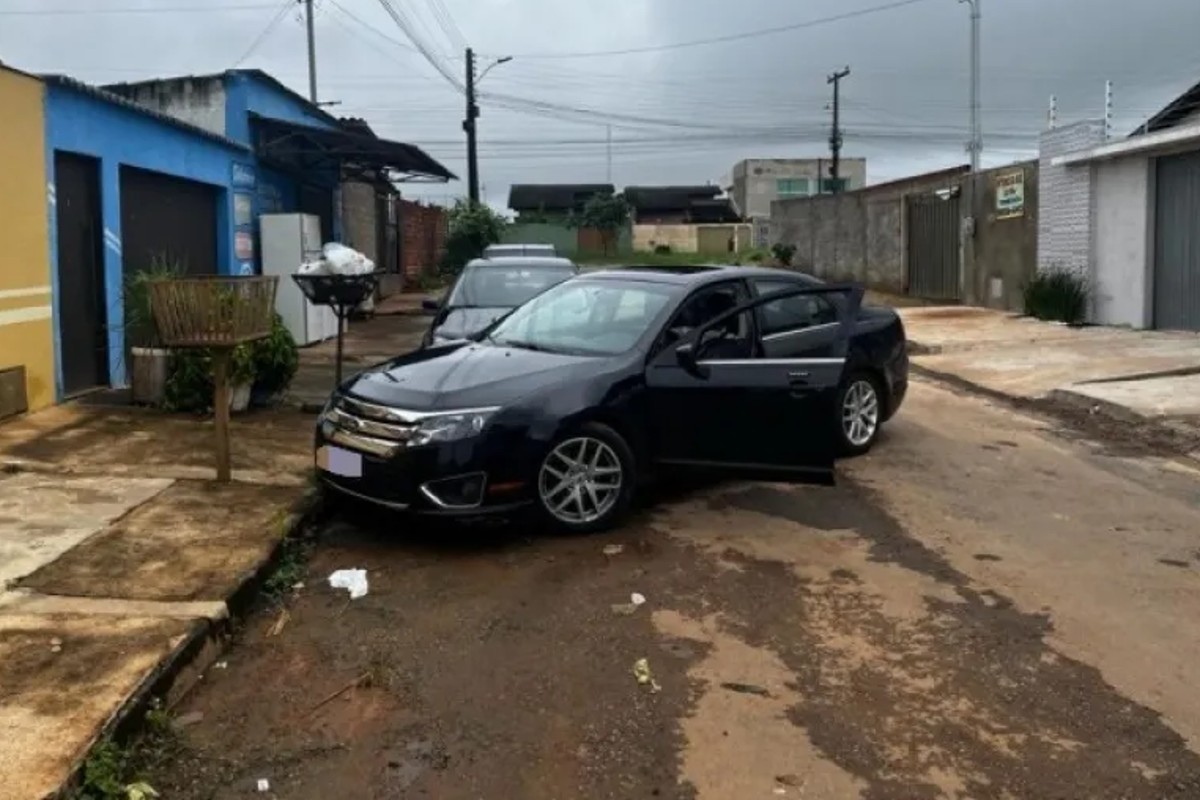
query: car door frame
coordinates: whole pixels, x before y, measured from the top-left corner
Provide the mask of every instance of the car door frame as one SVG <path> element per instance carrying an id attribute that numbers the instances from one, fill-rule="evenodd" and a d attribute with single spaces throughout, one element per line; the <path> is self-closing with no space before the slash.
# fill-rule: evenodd
<path id="1" fill-rule="evenodd" d="M 705 430 L 696 430 L 693 443 L 673 441 L 667 453 L 655 459 L 661 463 L 710 469 L 732 477 L 831 485 L 837 449 L 834 431 L 836 396 L 847 364 L 853 327 L 864 292 L 858 284 L 826 284 L 795 287 L 755 296 L 690 331 L 687 336 L 656 353 L 647 365 L 646 382 L 649 392 L 672 390 L 736 389 L 720 406 L 725 412 L 737 415 Z M 772 301 L 813 294 L 845 296 L 846 302 L 833 304 L 839 313 L 838 330 L 830 357 L 765 358 L 756 308 Z M 756 353 L 748 359 L 709 359 L 694 350 L 706 331 L 748 311 Z M 751 421 L 758 418 L 755 402 L 765 402 L 771 413 L 761 415 L 763 419 L 781 421 L 785 430 L 761 437 L 754 435 Z M 701 436 L 724 436 L 716 445 Z M 784 432 L 800 433 L 800 437 L 788 441 Z M 790 450 L 800 440 L 805 446 Z M 665 333 L 669 318 L 659 336 Z"/>

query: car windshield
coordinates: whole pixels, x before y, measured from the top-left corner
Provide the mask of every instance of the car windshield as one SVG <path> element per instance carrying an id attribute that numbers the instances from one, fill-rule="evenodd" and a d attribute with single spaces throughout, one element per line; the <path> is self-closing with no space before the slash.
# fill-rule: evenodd
<path id="1" fill-rule="evenodd" d="M 460 277 L 448 302 L 449 307 L 492 307 L 509 308 L 516 307 L 547 288 L 572 276 L 574 272 L 569 266 L 514 263 L 502 265 L 478 265 L 466 267 Z"/>
<path id="2" fill-rule="evenodd" d="M 678 287 L 647 282 L 600 280 L 573 280 L 550 289 L 519 308 L 498 324 L 488 335 L 488 339 L 498 344 L 540 350 L 596 355 L 616 355 L 630 350 L 651 326 L 672 297 L 678 292 Z"/>

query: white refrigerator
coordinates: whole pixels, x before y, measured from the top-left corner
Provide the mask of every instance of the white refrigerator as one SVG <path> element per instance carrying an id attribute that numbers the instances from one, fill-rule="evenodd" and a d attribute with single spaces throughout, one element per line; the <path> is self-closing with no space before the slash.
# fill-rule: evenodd
<path id="1" fill-rule="evenodd" d="M 330 307 L 315 306 L 307 300 L 291 276 L 296 273 L 303 262 L 321 259 L 322 246 L 319 219 L 316 215 L 296 214 L 265 214 L 260 216 L 260 240 L 263 274 L 279 276 L 275 308 L 299 345 L 307 345 L 334 337 L 337 331 L 337 318 Z"/>

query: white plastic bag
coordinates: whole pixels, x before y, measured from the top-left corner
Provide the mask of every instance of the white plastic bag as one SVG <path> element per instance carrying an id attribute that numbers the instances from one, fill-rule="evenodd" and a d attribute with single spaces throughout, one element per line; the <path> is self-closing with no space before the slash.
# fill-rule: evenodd
<path id="1" fill-rule="evenodd" d="M 323 246 L 324 259 L 328 263 L 331 274 L 354 275 L 366 274 L 375 271 L 375 264 L 358 251 L 336 242 L 330 242 Z"/>
<path id="2" fill-rule="evenodd" d="M 297 272 L 303 275 L 311 274 L 316 275 L 328 274 L 328 265 L 325 259 L 303 262 Z"/>
<path id="3" fill-rule="evenodd" d="M 366 595 L 369 588 L 366 569 L 345 569 L 333 572 L 329 577 L 330 587 L 336 589 L 345 589 L 349 591 L 351 599 L 357 599 Z"/>

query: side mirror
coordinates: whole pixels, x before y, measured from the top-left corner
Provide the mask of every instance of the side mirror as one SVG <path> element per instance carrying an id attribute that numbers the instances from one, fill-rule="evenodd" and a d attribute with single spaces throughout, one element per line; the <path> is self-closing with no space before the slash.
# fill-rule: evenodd
<path id="1" fill-rule="evenodd" d="M 430 314 L 434 314 L 439 310 L 440 306 L 439 302 L 432 298 L 424 298 L 421 303 L 421 307 L 423 311 Z"/>
<path id="2" fill-rule="evenodd" d="M 694 376 L 700 378 L 708 378 L 708 370 L 698 363 L 694 344 L 689 342 L 678 345 L 675 350 L 675 356 L 678 363 L 685 371 Z"/>

